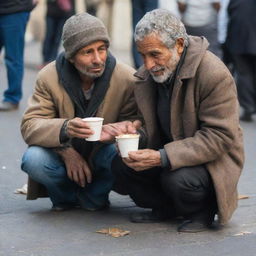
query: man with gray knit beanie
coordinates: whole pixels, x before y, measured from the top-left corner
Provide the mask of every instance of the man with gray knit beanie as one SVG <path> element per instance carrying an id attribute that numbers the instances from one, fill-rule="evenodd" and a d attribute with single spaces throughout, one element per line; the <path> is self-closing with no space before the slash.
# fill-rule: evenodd
<path id="1" fill-rule="evenodd" d="M 105 42 L 107 47 L 109 46 L 109 42 L 110 40 L 105 26 L 102 21 L 95 17 L 87 13 L 81 13 L 83 14 L 78 14 L 71 17 L 64 25 L 62 38 L 65 51 L 65 57 L 68 59 L 72 57 L 76 52 L 76 51 L 89 44 L 93 42 L 101 40 Z"/>
<path id="2" fill-rule="evenodd" d="M 34 93 L 30 99 L 28 107 L 22 119 L 21 130 L 24 140 L 29 146 L 23 157 L 21 168 L 29 177 L 27 199 L 37 199 L 38 197 L 49 196 L 53 205 L 51 210 L 60 211 L 76 207 L 92 211 L 106 208 L 109 204 L 108 196 L 113 184 L 113 178 L 110 172 L 110 165 L 113 158 L 117 153 L 113 144 L 115 136 L 125 133 L 135 133 L 141 124 L 137 116 L 137 110 L 133 94 L 134 84 L 133 69 L 125 64 L 118 63 L 108 50 L 110 40 L 104 24 L 97 18 L 86 13 L 71 16 L 66 22 L 63 28 L 62 38 L 64 50 L 55 61 L 44 67 L 38 74 Z M 105 118 L 100 141 L 92 142 L 84 140 L 93 134 L 88 123 L 81 119 L 94 116 Z"/>

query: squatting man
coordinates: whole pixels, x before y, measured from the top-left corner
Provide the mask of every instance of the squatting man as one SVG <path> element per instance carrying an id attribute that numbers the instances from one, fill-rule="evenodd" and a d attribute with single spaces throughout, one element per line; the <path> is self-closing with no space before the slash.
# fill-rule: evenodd
<path id="1" fill-rule="evenodd" d="M 188 36 L 182 22 L 166 10 L 156 9 L 146 14 L 137 24 L 134 35 L 137 48 L 144 60 L 144 65 L 134 74 L 138 79 L 135 88 L 135 98 L 145 123 L 147 148 L 129 153 L 129 158 L 122 159 L 117 155 L 113 161 L 113 171 L 115 178 L 114 190 L 120 194 L 129 195 L 138 206 L 153 210 L 131 214 L 131 221 L 144 223 L 164 221 L 178 216 L 183 218 L 178 227 L 179 232 L 198 232 L 207 229 L 213 223 L 216 213 L 220 224 L 225 224 L 231 217 L 237 206 L 237 185 L 243 165 L 244 158 L 241 129 L 239 125 L 237 93 L 233 78 L 223 63 L 207 49 L 209 45 L 205 38 Z"/>
<path id="2" fill-rule="evenodd" d="M 87 210 L 98 210 L 108 207 L 109 203 L 108 196 L 113 183 L 113 178 L 110 168 L 111 159 L 117 154 L 115 146 L 109 143 L 113 141 L 116 135 L 124 133 L 134 133 L 141 124 L 137 117 L 137 110 L 133 93 L 135 79 L 133 75 L 135 70 L 124 64 L 117 62 L 108 49 L 109 45 L 109 37 L 105 25 L 97 18 L 86 13 L 71 16 L 66 22 L 63 29 L 62 40 L 65 51 L 59 55 L 56 60 L 43 68 L 38 75 L 34 92 L 29 101 L 29 105 L 22 119 L 21 130 L 24 140 L 29 146 L 23 157 L 21 169 L 29 175 L 28 188 L 28 199 L 36 199 L 43 196 L 49 196 L 52 203 L 52 210 L 60 211 L 76 207 L 81 207 Z M 100 142 L 109 142 L 105 144 L 98 142 L 89 142 L 85 140 L 93 133 L 88 124 L 81 118 L 96 116 L 105 118 Z"/>

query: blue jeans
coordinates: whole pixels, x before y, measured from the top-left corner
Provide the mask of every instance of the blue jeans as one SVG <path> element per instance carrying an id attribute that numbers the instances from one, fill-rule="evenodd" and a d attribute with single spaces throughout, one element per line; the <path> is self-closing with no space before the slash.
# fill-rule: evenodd
<path id="1" fill-rule="evenodd" d="M 18 13 L 5 15 L 0 15 L 0 52 L 3 47 L 5 48 L 5 63 L 7 71 L 8 85 L 8 89 L 4 91 L 4 96 L 3 100 L 9 102 L 16 104 L 21 100 L 22 96 L 22 82 L 24 70 L 24 42 L 26 27 L 29 17 L 29 12 L 22 12 Z"/>
<path id="2" fill-rule="evenodd" d="M 140 19 L 148 12 L 154 9 L 158 8 L 158 0 L 132 0 L 132 17 L 133 33 L 135 30 L 135 28 Z M 135 68 L 138 69 L 143 63 L 143 61 L 140 55 L 137 50 L 137 48 L 134 40 L 132 40 L 132 51 L 134 63 Z"/>
<path id="3" fill-rule="evenodd" d="M 51 149 L 37 146 L 30 146 L 23 156 L 22 160 L 21 169 L 29 175 L 32 179 L 46 187 L 50 198 L 54 206 L 66 207 L 80 205 L 85 209 L 90 210 L 96 210 L 102 208 L 108 204 L 108 196 L 113 184 L 113 178 L 111 170 L 111 164 L 112 160 L 117 153 L 115 146 L 112 144 L 106 145 L 99 150 L 93 159 L 94 168 L 92 171 L 93 178 L 92 183 L 88 184 L 83 188 L 68 178 L 66 168 L 64 163 L 59 155 Z"/>

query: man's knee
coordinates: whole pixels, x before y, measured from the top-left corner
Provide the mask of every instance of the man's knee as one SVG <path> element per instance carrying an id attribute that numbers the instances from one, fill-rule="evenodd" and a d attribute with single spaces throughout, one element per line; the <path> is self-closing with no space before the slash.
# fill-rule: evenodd
<path id="1" fill-rule="evenodd" d="M 66 175 L 66 172 L 64 172 L 64 165 L 57 154 L 52 150 L 38 146 L 30 146 L 24 154 L 22 160 L 21 169 L 28 174 L 28 175 L 36 180 L 39 180 L 45 175 L 51 176 L 48 174 L 54 173 L 54 172 L 59 175 Z M 58 170 L 57 172 L 55 171 Z"/>
<path id="2" fill-rule="evenodd" d="M 199 197 L 205 197 L 212 188 L 212 184 L 210 176 L 208 172 L 204 166 L 197 166 L 193 167 L 186 167 L 178 169 L 174 171 L 164 171 L 162 175 L 161 180 L 162 186 L 165 192 L 169 195 L 180 195 L 180 196 L 189 194 L 192 196 L 193 194 Z"/>
<path id="3" fill-rule="evenodd" d="M 36 146 L 32 146 L 27 149 L 22 158 L 21 169 L 29 174 L 31 171 L 32 170 L 37 169 L 42 163 L 44 153 L 44 149 L 42 147 Z"/>

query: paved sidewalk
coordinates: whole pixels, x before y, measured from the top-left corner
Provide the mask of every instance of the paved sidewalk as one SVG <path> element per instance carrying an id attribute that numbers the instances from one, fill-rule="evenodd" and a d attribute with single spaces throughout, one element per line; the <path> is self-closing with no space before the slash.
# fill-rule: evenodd
<path id="1" fill-rule="evenodd" d="M 0 153 L 0 256 L 98 256 L 102 255 L 109 256 L 149 256 L 153 255 L 164 256 L 170 255 L 187 256 L 193 255 L 206 256 L 230 255 L 235 256 L 256 256 L 256 183 L 255 160 L 256 145 L 255 140 L 256 120 L 249 124 L 241 123 L 244 129 L 246 150 L 246 162 L 239 186 L 239 193 L 250 197 L 239 201 L 239 207 L 228 225 L 224 229 L 214 230 L 196 234 L 180 234 L 176 232 L 177 222 L 172 222 L 157 224 L 135 224 L 129 222 L 129 213 L 139 210 L 128 198 L 111 193 L 111 208 L 106 211 L 92 213 L 81 210 L 74 210 L 61 213 L 50 212 L 51 203 L 47 198 L 34 201 L 26 201 L 25 196 L 12 193 L 16 188 L 20 188 L 26 181 L 26 176 L 20 169 L 21 156 L 26 147 L 19 132 L 20 119 L 25 108 L 28 97 L 32 92 L 37 71 L 35 67 L 40 64 L 39 43 L 32 42 L 26 45 L 26 67 L 24 81 L 24 97 L 19 110 L 7 113 L 0 112 L 0 134 L 1 138 Z M 96 233 L 98 229 L 114 227 L 131 231 L 129 235 L 120 238 L 116 238 Z M 6 77 L 4 65 L 0 62 L 0 71 L 1 83 L 0 90 L 1 96 L 6 84 Z M 125 52 L 115 52 L 124 62 L 129 54 Z"/>

